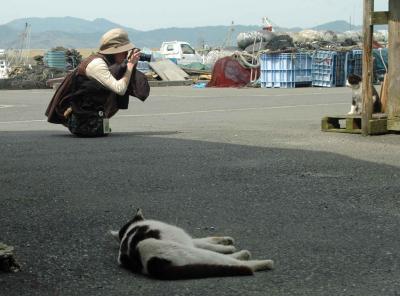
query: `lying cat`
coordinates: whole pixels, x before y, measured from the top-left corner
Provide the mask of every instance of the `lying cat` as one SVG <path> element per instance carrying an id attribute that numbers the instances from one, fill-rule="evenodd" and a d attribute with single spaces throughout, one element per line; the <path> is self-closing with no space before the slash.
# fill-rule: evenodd
<path id="1" fill-rule="evenodd" d="M 362 79 L 361 77 L 357 75 L 351 74 L 348 78 L 346 85 L 352 89 L 352 101 L 351 108 L 348 114 L 351 115 L 361 114 L 363 109 L 362 85 Z M 377 92 L 373 86 L 373 113 L 376 113 L 381 112 L 381 104 L 378 93 Z"/>
<path id="2" fill-rule="evenodd" d="M 156 220 L 145 220 L 139 208 L 134 218 L 127 223 L 119 231 L 111 231 L 111 234 L 120 242 L 118 261 L 120 265 L 137 273 L 145 274 L 158 279 L 169 280 L 230 276 L 242 276 L 253 275 L 254 272 L 273 268 L 273 260 L 250 260 L 251 254 L 246 250 L 235 252 L 234 241 L 231 237 L 210 237 L 194 239 L 182 229 Z"/>

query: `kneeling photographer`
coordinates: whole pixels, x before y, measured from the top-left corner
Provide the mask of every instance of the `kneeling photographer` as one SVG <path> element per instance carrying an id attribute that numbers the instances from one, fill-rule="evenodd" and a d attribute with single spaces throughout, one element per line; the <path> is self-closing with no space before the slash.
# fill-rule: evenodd
<path id="1" fill-rule="evenodd" d="M 110 131 L 108 120 L 120 109 L 128 109 L 129 96 L 133 96 L 143 101 L 149 96 L 150 88 L 146 76 L 136 69 L 138 60 L 149 60 L 149 56 L 141 53 L 129 40 L 127 32 L 120 28 L 111 30 L 102 35 L 99 52 L 82 61 L 76 69 L 66 77 L 54 95 L 46 111 L 48 122 L 65 125 L 74 135 L 86 137 L 106 136 Z"/>

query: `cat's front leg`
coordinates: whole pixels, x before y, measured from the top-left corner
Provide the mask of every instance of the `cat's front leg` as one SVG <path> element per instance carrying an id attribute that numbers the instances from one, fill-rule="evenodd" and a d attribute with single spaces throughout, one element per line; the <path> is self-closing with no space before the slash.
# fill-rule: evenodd
<path id="1" fill-rule="evenodd" d="M 347 114 L 349 115 L 353 115 L 356 114 L 356 109 L 355 105 L 351 105 L 351 109 L 350 110 Z"/>
<path id="2" fill-rule="evenodd" d="M 235 242 L 233 238 L 228 236 L 213 236 L 215 237 L 210 237 L 200 238 L 194 239 L 194 243 L 195 241 L 202 242 L 206 242 L 211 244 L 230 245 L 234 245 Z"/>
<path id="3" fill-rule="evenodd" d="M 251 259 L 251 253 L 247 250 L 243 250 L 227 255 L 229 256 L 236 259 L 246 261 Z"/>
<path id="4" fill-rule="evenodd" d="M 210 243 L 202 239 L 194 239 L 193 242 L 195 247 L 198 248 L 213 251 L 218 253 L 227 254 L 231 254 L 235 252 L 236 250 L 236 248 L 234 246 L 230 245 L 223 245 Z"/>

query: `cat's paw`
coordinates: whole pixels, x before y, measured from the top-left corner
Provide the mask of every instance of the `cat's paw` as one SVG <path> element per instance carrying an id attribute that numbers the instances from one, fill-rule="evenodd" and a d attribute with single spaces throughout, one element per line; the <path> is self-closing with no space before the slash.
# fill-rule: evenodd
<path id="1" fill-rule="evenodd" d="M 272 260 L 263 260 L 264 265 L 265 269 L 266 270 L 270 270 L 274 268 L 274 261 Z"/>
<path id="2" fill-rule="evenodd" d="M 250 260 L 252 256 L 250 252 L 247 250 L 242 250 L 233 254 L 236 259 L 245 261 Z"/>
<path id="3" fill-rule="evenodd" d="M 274 264 L 273 260 L 257 260 L 253 261 L 248 261 L 248 263 L 252 269 L 253 271 L 257 271 L 270 270 L 274 268 Z"/>
<path id="4" fill-rule="evenodd" d="M 235 242 L 233 238 L 228 236 L 224 236 L 226 237 L 217 237 L 213 238 L 213 241 L 217 244 L 219 244 L 229 246 L 234 245 Z"/>
<path id="5" fill-rule="evenodd" d="M 211 249 L 209 249 L 218 253 L 224 254 L 228 254 L 231 255 L 236 252 L 236 248 L 233 246 L 217 245 L 213 245 L 215 246 Z"/>

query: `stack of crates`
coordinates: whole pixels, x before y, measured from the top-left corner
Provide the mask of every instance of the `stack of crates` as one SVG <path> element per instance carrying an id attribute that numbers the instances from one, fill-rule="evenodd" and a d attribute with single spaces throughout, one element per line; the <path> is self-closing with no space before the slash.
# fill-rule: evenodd
<path id="1" fill-rule="evenodd" d="M 346 51 L 338 51 L 336 55 L 336 86 L 345 86 L 348 74 L 348 59 L 349 53 Z"/>
<path id="2" fill-rule="evenodd" d="M 308 53 L 280 53 L 278 54 L 264 54 L 260 56 L 261 82 L 261 87 L 266 88 L 293 88 L 297 86 L 310 86 L 312 82 L 312 77 L 311 73 L 312 65 L 312 56 Z"/>
<path id="3" fill-rule="evenodd" d="M 67 69 L 66 68 L 66 55 L 65 51 L 47 51 L 44 55 L 44 62 L 47 67 L 52 68 L 63 70 Z"/>
<path id="4" fill-rule="evenodd" d="M 348 71 L 347 76 L 351 74 L 353 74 L 357 75 L 361 77 L 362 75 L 362 57 L 363 51 L 361 50 L 353 50 L 349 52 L 348 61 Z"/>
<path id="5" fill-rule="evenodd" d="M 348 70 L 347 68 L 348 52 L 324 51 L 316 51 L 313 56 L 312 71 L 312 85 L 314 86 L 325 87 L 344 86 L 346 82 L 346 78 Z"/>
<path id="6" fill-rule="evenodd" d="M 383 48 L 379 49 L 373 49 L 373 57 L 374 61 L 373 64 L 374 78 L 374 82 L 382 81 L 387 71 L 388 63 L 388 53 L 387 48 Z M 348 66 L 348 74 L 354 74 L 362 77 L 362 60 L 363 50 L 354 50 L 349 53 Z"/>

